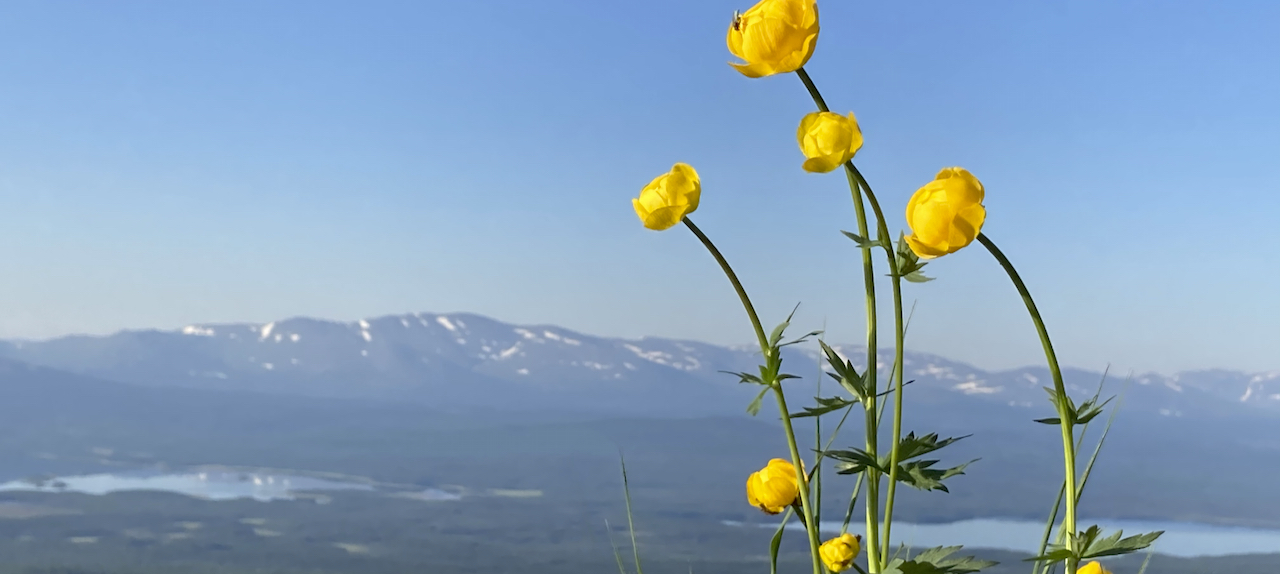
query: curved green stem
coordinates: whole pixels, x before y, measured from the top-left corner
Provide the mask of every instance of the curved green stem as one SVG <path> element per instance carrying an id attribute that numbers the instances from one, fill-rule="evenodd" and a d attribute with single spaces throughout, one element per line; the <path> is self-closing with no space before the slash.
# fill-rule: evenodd
<path id="1" fill-rule="evenodd" d="M 697 237 L 716 260 L 732 284 L 748 315 L 758 340 L 759 345 L 764 353 L 768 355 L 768 340 L 762 325 L 754 308 L 743 286 L 727 261 L 711 241 L 689 218 L 685 217 L 682 221 Z"/>
<path id="2" fill-rule="evenodd" d="M 814 574 L 822 574 L 822 565 L 820 560 L 818 528 L 811 505 L 808 479 L 799 450 L 785 398 L 779 380 L 763 381 L 773 389 L 780 410 L 781 418 L 793 465 L 796 471 L 803 518 L 810 544 L 813 569 Z M 685 217 L 682 221 L 698 238 L 716 260 L 734 287 L 751 322 L 764 356 L 767 362 L 773 353 L 759 318 L 743 286 L 727 261 L 711 241 L 689 218 Z"/>
<path id="3" fill-rule="evenodd" d="M 887 561 L 891 545 L 890 537 L 899 462 L 899 444 L 901 440 L 903 401 L 903 359 L 905 332 L 901 287 L 901 277 L 883 212 L 868 182 L 851 161 L 844 165 L 854 202 L 860 236 L 868 238 L 868 228 L 860 190 L 865 191 L 867 202 L 872 208 L 876 219 L 878 240 L 885 253 L 890 271 L 895 313 L 894 411 L 893 438 L 891 449 L 888 490 L 885 502 L 883 548 L 879 547 L 881 537 L 877 527 L 879 496 L 879 475 L 868 484 L 867 522 L 869 566 L 873 574 L 880 570 L 882 560 Z M 867 378 L 875 382 L 877 357 L 876 348 L 877 323 L 875 301 L 874 272 L 868 249 L 863 249 L 863 273 L 868 302 L 868 357 Z M 868 407 L 868 453 L 878 456 L 878 417 L 875 413 L 875 398 L 871 397 Z M 815 84 L 802 67 L 796 71 L 820 111 L 830 111 Z"/>
<path id="4" fill-rule="evenodd" d="M 1005 270 L 1017 289 L 1025 304 L 1039 335 L 1053 380 L 1063 444 L 1065 473 L 1065 491 L 1072 494 L 1065 497 L 1064 520 L 1064 529 L 1067 533 L 1066 543 L 1069 550 L 1075 551 L 1077 494 L 1074 439 L 1072 429 L 1074 423 L 1060 367 L 1049 336 L 1041 316 L 1025 284 L 1011 263 L 987 236 L 979 232 L 977 239 L 995 258 Z M 1066 572 L 1074 574 L 1077 564 L 1075 558 L 1068 558 Z"/>

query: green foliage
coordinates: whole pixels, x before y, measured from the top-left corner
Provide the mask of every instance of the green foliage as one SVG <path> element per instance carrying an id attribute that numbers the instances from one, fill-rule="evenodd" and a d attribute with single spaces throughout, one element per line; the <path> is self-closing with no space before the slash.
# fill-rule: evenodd
<path id="1" fill-rule="evenodd" d="M 1159 531 L 1126 537 L 1123 537 L 1123 530 L 1118 530 L 1113 534 L 1103 537 L 1101 528 L 1095 525 L 1074 535 L 1075 548 L 1079 549 L 1075 552 L 1067 548 L 1057 548 L 1047 553 L 1028 559 L 1028 561 L 1039 561 L 1056 562 L 1066 560 L 1074 555 L 1077 560 L 1082 561 L 1101 557 L 1114 556 L 1132 553 L 1148 548 L 1164 531 Z"/>
<path id="2" fill-rule="evenodd" d="M 815 417 L 860 403 L 858 399 L 846 399 L 838 397 L 827 398 L 819 397 L 814 397 L 819 406 L 811 407 L 805 407 L 803 412 L 791 413 L 790 417 L 795 418 Z"/>
<path id="3" fill-rule="evenodd" d="M 999 563 L 994 561 L 978 559 L 972 556 L 952 557 L 954 553 L 960 550 L 963 546 L 949 546 L 932 548 L 925 550 L 913 558 L 906 559 L 896 558 L 890 561 L 883 574 L 965 574 L 979 571 Z"/>
<path id="4" fill-rule="evenodd" d="M 859 402 L 875 394 L 875 389 L 870 387 L 875 381 L 868 381 L 864 374 L 858 373 L 851 362 L 841 358 L 835 350 L 822 341 L 819 341 L 821 348 L 834 372 L 827 374 L 834 379 Z"/>
<path id="5" fill-rule="evenodd" d="M 870 240 L 858 234 L 842 230 L 841 233 L 856 243 L 861 249 L 869 249 L 886 246 L 882 239 Z"/>
<path id="6" fill-rule="evenodd" d="M 899 275 L 901 278 L 914 283 L 932 282 L 933 278 L 925 276 L 922 272 L 927 263 L 921 262 L 919 258 L 910 248 L 905 239 L 905 233 L 900 233 L 895 256 L 895 260 Z"/>
<path id="7" fill-rule="evenodd" d="M 1051 402 L 1056 408 L 1060 408 L 1060 404 L 1064 399 L 1066 403 L 1065 409 L 1073 426 L 1087 424 L 1102 413 L 1105 407 L 1114 397 L 1109 398 L 1099 404 L 1099 396 L 1096 394 L 1091 398 L 1077 406 L 1069 396 L 1060 397 L 1055 390 L 1049 387 L 1043 388 L 1049 394 Z M 1060 418 L 1056 417 L 1036 419 L 1034 422 L 1051 425 L 1060 425 Z"/>
<path id="8" fill-rule="evenodd" d="M 938 450 L 968 436 L 939 439 L 936 432 L 916 437 L 915 433 L 908 433 L 899 443 L 899 460 L 897 481 L 918 489 L 929 491 L 935 490 L 950 492 L 942 481 L 953 476 L 964 474 L 963 470 L 975 460 L 955 467 L 941 469 L 933 468 L 940 460 L 912 460 Z M 870 469 L 888 475 L 891 463 L 890 455 L 874 456 L 864 450 L 856 449 L 829 451 L 824 455 L 839 461 L 834 467 L 838 474 L 858 474 Z"/>

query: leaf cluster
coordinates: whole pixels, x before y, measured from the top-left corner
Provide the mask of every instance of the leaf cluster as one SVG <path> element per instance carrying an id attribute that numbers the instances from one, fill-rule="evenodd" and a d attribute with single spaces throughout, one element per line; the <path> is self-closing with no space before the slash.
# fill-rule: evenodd
<path id="1" fill-rule="evenodd" d="M 1095 525 L 1074 535 L 1076 552 L 1064 547 L 1060 547 L 1039 556 L 1028 559 L 1028 561 L 1037 561 L 1056 562 L 1065 560 L 1074 556 L 1077 562 L 1096 558 L 1133 553 L 1148 548 L 1164 531 L 1158 531 L 1126 537 L 1123 537 L 1123 530 L 1118 530 L 1114 533 L 1104 537 L 1099 526 Z"/>
<path id="2" fill-rule="evenodd" d="M 1050 400 L 1059 412 L 1066 411 L 1072 426 L 1087 424 L 1102 413 L 1105 407 L 1114 397 L 1109 398 L 1099 404 L 1099 398 L 1097 394 L 1077 406 L 1069 396 L 1059 396 L 1055 390 L 1049 387 L 1042 387 L 1050 395 Z M 1061 420 L 1058 416 L 1049 418 L 1035 419 L 1035 422 L 1050 425 L 1059 425 Z M 1061 403 L 1065 399 L 1065 410 Z"/>
<path id="3" fill-rule="evenodd" d="M 924 551 L 913 558 L 896 558 L 890 561 L 883 572 L 885 574 L 969 574 L 995 565 L 999 562 L 979 559 L 972 556 L 951 557 L 954 553 L 960 550 L 962 546 L 933 547 Z"/>
<path id="4" fill-rule="evenodd" d="M 801 378 L 797 376 L 781 372 L 782 359 L 781 348 L 804 342 L 810 337 L 821 334 L 821 331 L 813 331 L 793 340 L 783 342 L 783 336 L 794 315 L 795 308 L 784 322 L 775 327 L 767 339 L 767 347 L 764 364 L 758 367 L 758 374 L 746 372 L 720 371 L 739 377 L 739 383 L 759 384 L 764 387 L 748 406 L 747 411 L 753 416 L 759 413 L 764 395 L 785 380 Z"/>
<path id="5" fill-rule="evenodd" d="M 950 468 L 933 468 L 940 461 L 936 459 L 919 460 L 920 457 L 945 447 L 971 435 L 939 439 L 937 432 L 917 437 L 913 431 L 903 437 L 898 445 L 899 459 L 897 481 L 921 490 L 949 492 L 943 481 L 951 477 L 964 474 L 964 469 L 975 460 Z M 828 451 L 824 455 L 839 461 L 833 466 L 838 474 L 858 474 L 870 469 L 886 474 L 890 474 L 891 460 L 888 455 L 873 456 L 864 450 L 856 449 Z"/>

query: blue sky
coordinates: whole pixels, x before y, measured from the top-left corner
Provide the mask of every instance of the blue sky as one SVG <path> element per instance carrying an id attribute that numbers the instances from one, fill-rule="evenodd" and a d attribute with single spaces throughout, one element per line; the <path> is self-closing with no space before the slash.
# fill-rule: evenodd
<path id="1" fill-rule="evenodd" d="M 732 13 L 748 1 L 474 2 L 13 2 L 0 9 L 0 240 L 7 246 L 0 286 L 0 337 L 42 337 L 222 321 L 265 321 L 299 315 L 345 319 L 412 311 L 471 311 L 514 322 L 552 323 L 601 335 L 682 337 L 721 343 L 753 340 L 728 283 L 691 235 L 679 227 L 659 234 L 640 228 L 629 203 L 641 186 L 679 160 L 693 164 L 704 178 L 703 205 L 693 217 L 734 263 L 767 322 L 778 322 L 799 301 L 798 328 L 827 328 L 831 340 L 858 342 L 864 330 L 856 251 L 837 231 L 855 227 L 843 176 L 804 173 L 793 130 L 813 104 L 794 75 L 750 81 L 729 68 L 723 37 Z M 808 69 L 835 110 L 857 113 L 867 142 L 856 159 L 898 230 L 907 197 L 943 166 L 962 165 L 987 184 L 988 233 L 1017 264 L 1039 300 L 1065 364 L 1162 372 L 1211 367 L 1280 369 L 1280 190 L 1276 168 L 1280 152 L 1280 40 L 1273 32 L 1280 5 L 1270 2 L 885 3 L 821 1 L 822 35 Z M 1039 347 L 1016 294 L 986 252 L 968 248 L 929 267 L 938 280 L 906 289 L 917 308 L 908 346 L 996 369 L 1038 363 Z"/>

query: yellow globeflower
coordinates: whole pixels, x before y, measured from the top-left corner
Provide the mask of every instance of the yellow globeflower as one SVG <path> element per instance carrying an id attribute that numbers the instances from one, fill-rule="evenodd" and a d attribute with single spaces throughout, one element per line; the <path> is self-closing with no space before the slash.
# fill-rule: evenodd
<path id="1" fill-rule="evenodd" d="M 1111 574 L 1110 572 L 1101 566 L 1099 562 L 1095 561 L 1092 561 L 1077 569 L 1076 574 Z"/>
<path id="2" fill-rule="evenodd" d="M 795 502 L 799 496 L 799 491 L 796 470 L 791 462 L 776 458 L 769 461 L 766 467 L 750 475 L 746 485 L 748 502 L 769 514 L 777 514 Z"/>
<path id="3" fill-rule="evenodd" d="M 932 258 L 955 252 L 971 243 L 980 232 L 985 219 L 984 189 L 980 181 L 968 171 L 958 167 L 952 167 L 941 170 L 935 180 L 920 188 L 911 198 L 906 209 L 906 220 L 913 233 L 905 237 L 909 246 L 921 258 Z"/>
<path id="4" fill-rule="evenodd" d="M 646 228 L 657 230 L 665 230 L 679 223 L 686 215 L 695 211 L 698 207 L 701 189 L 699 176 L 691 166 L 677 162 L 669 172 L 657 177 L 642 189 L 638 198 L 633 199 L 633 207 Z"/>
<path id="5" fill-rule="evenodd" d="M 818 548 L 821 559 L 831 572 L 841 572 L 849 568 L 860 551 L 861 547 L 860 538 L 850 534 L 846 533 L 825 542 Z"/>
<path id="6" fill-rule="evenodd" d="M 789 73 L 801 68 L 813 54 L 819 30 L 817 7 L 815 0 L 762 0 L 744 13 L 735 15 L 728 31 L 727 42 L 729 51 L 745 63 L 729 63 L 746 77 L 756 78 L 781 73 Z"/>
<path id="7" fill-rule="evenodd" d="M 801 150 L 808 159 L 803 164 L 803 169 L 810 172 L 825 173 L 832 171 L 851 159 L 862 146 L 863 140 L 860 128 L 853 114 L 846 116 L 831 112 L 812 112 L 803 117 L 797 131 L 797 138 Z"/>

